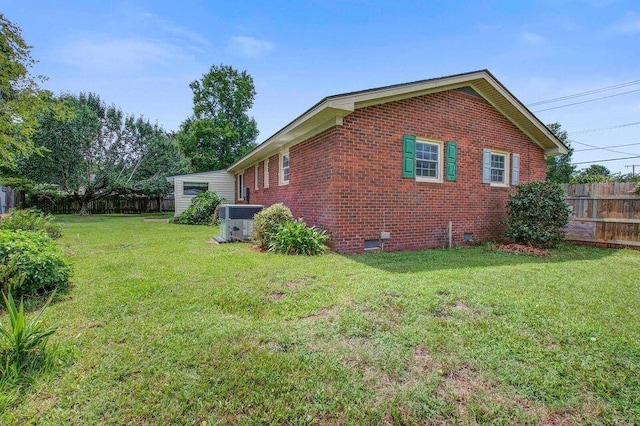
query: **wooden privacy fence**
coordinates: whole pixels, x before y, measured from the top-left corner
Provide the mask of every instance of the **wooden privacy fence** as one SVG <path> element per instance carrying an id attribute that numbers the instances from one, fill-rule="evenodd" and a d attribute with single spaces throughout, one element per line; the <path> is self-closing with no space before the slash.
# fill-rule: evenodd
<path id="1" fill-rule="evenodd" d="M 174 211 L 174 201 L 173 197 L 169 198 L 131 197 L 123 196 L 111 196 L 89 202 L 85 208 L 88 214 L 135 214 L 155 212 Z M 24 207 L 33 207 L 52 214 L 74 214 L 79 212 L 79 204 L 71 198 L 54 199 L 41 199 L 33 200 Z"/>
<path id="2" fill-rule="evenodd" d="M 631 193 L 638 183 L 632 182 L 619 183 L 565 184 L 564 188 L 567 193 L 567 200 L 572 210 L 570 221 L 566 236 L 567 240 L 581 241 L 610 244 L 640 247 L 640 195 Z"/>

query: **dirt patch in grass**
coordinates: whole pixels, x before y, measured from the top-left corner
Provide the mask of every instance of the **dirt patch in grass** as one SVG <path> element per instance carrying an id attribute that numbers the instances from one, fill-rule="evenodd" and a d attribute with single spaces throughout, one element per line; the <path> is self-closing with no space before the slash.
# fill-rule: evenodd
<path id="1" fill-rule="evenodd" d="M 472 317 L 477 317 L 481 315 L 481 312 L 469 306 L 466 302 L 462 300 L 458 300 L 451 305 L 449 309 L 455 312 L 460 312 Z"/>
<path id="2" fill-rule="evenodd" d="M 316 312 L 306 316 L 301 319 L 315 319 L 320 318 L 327 317 L 333 312 L 329 309 L 324 307 L 323 308 Z"/>
<path id="3" fill-rule="evenodd" d="M 524 245 L 520 244 L 513 243 L 509 244 L 501 244 L 492 246 L 490 250 L 505 252 L 505 253 L 521 255 L 527 255 L 539 257 L 548 257 L 549 253 L 548 250 L 536 248 L 531 246 Z"/>
<path id="4" fill-rule="evenodd" d="M 274 300 L 281 300 L 285 298 L 286 296 L 286 294 L 282 292 L 278 291 L 271 291 L 270 293 L 269 291 L 269 296 Z"/>

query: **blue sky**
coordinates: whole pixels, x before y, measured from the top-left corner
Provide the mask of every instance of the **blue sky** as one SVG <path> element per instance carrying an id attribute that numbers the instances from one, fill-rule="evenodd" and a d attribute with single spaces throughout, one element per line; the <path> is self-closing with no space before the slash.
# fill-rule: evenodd
<path id="1" fill-rule="evenodd" d="M 560 122 L 575 142 L 574 163 L 640 155 L 640 124 L 640 103 L 640 92 L 621 93 L 640 89 L 640 3 L 636 1 L 595 0 L 497 1 L 238 1 L 64 1 L 0 0 L 0 11 L 23 29 L 23 36 L 34 48 L 31 55 L 39 61 L 34 71 L 50 78 L 44 85 L 56 93 L 89 91 L 98 93 L 108 103 L 114 103 L 128 113 L 142 115 L 172 131 L 191 113 L 192 101 L 188 83 L 201 76 L 214 64 L 226 64 L 249 72 L 255 80 L 257 94 L 252 112 L 260 129 L 260 143 L 323 97 L 334 94 L 488 68 L 509 90 L 525 104 L 625 83 L 639 81 L 631 85 L 565 101 L 532 107 L 532 111 L 613 95 L 606 99 L 536 113 L 544 123 Z M 617 172 L 631 172 L 625 165 L 640 164 L 640 158 L 600 163 Z M 617 153 L 603 150 L 579 151 L 594 146 L 602 147 L 638 143 L 614 149 Z M 582 131 L 625 125 L 630 125 L 586 133 Z"/>

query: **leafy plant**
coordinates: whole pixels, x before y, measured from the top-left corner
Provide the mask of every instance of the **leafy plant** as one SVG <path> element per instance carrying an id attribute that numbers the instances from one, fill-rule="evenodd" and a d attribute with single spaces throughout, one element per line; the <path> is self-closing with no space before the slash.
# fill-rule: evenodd
<path id="1" fill-rule="evenodd" d="M 220 197 L 213 191 L 206 191 L 194 197 L 189 208 L 182 213 L 182 215 L 177 218 L 176 222 L 181 224 L 198 225 L 208 225 L 212 224 L 213 216 L 216 209 L 219 205 L 224 203 L 225 199 Z"/>
<path id="2" fill-rule="evenodd" d="M 253 240 L 264 250 L 269 250 L 277 232 L 280 227 L 285 224 L 293 221 L 293 216 L 289 208 L 280 203 L 276 203 L 254 215 L 254 220 L 252 236 Z"/>
<path id="3" fill-rule="evenodd" d="M 3 279 L 2 284 L 4 292 L 11 292 L 16 298 L 25 295 L 36 295 L 55 290 L 65 290 L 68 286 L 71 273 L 71 265 L 62 256 L 54 241 L 46 234 L 41 232 L 0 230 L 0 265 L 3 265 L 2 271 Z"/>
<path id="4" fill-rule="evenodd" d="M 307 227 L 305 223 L 301 221 L 292 221 L 280 226 L 273 239 L 270 245 L 270 250 L 280 253 L 287 254 L 295 254 L 316 255 L 321 254 L 327 251 L 326 243 L 329 237 L 324 230 L 320 230 L 314 227 Z"/>
<path id="5" fill-rule="evenodd" d="M 10 210 L 10 217 L 0 220 L 0 229 L 12 230 L 39 231 L 44 231 L 52 238 L 60 238 L 62 234 L 60 227 L 56 224 L 52 223 L 53 217 L 42 212 L 36 209 L 14 209 Z"/>
<path id="6" fill-rule="evenodd" d="M 563 227 L 567 226 L 570 212 L 565 193 L 559 185 L 553 182 L 539 182 L 535 181 L 525 183 L 519 186 L 517 192 L 509 196 L 506 237 L 511 239 L 518 243 L 545 248 L 556 247 L 564 238 Z"/>
<path id="7" fill-rule="evenodd" d="M 45 356 L 46 345 L 50 336 L 56 331 L 56 327 L 46 327 L 44 321 L 46 311 L 53 297 L 53 294 L 46 303 L 29 321 L 25 316 L 23 300 L 17 308 L 11 292 L 2 295 L 9 318 L 8 324 L 0 324 L 0 359 L 1 363 L 0 370 L 3 377 L 19 378 L 25 372 L 31 372 L 36 370 Z"/>

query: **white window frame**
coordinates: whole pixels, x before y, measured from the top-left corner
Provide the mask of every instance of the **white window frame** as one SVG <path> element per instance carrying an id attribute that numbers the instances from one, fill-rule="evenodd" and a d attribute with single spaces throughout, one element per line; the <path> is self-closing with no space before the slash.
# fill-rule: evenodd
<path id="1" fill-rule="evenodd" d="M 266 188 L 264 189 L 269 188 L 269 159 L 265 159 L 267 160 L 264 160 L 264 178 L 263 187 Z"/>
<path id="2" fill-rule="evenodd" d="M 428 182 L 439 183 L 443 182 L 444 169 L 443 152 L 443 147 L 444 145 L 442 141 L 437 141 L 433 140 L 423 139 L 416 138 L 415 161 L 415 177 L 416 181 L 423 182 Z M 418 173 L 418 146 L 419 144 L 435 146 L 438 148 L 437 167 L 437 177 L 419 176 Z"/>
<path id="3" fill-rule="evenodd" d="M 505 187 L 509 187 L 510 175 L 509 177 L 510 171 L 510 156 L 508 152 L 504 151 L 495 150 L 491 150 L 491 162 L 490 185 L 492 186 Z M 498 168 L 493 168 L 493 156 L 502 156 L 504 159 L 504 167 L 503 172 L 504 182 L 493 182 L 493 170 Z"/>
<path id="4" fill-rule="evenodd" d="M 279 185 L 288 185 L 290 180 L 290 155 L 288 150 L 280 153 L 279 158 Z M 287 167 L 284 167 L 284 160 L 286 156 L 287 162 Z M 285 179 L 285 169 L 287 172 L 287 179 Z"/>
<path id="5" fill-rule="evenodd" d="M 244 200 L 244 170 L 243 172 L 237 175 L 237 199 L 240 200 Z"/>
<path id="6" fill-rule="evenodd" d="M 256 191 L 259 190 L 259 163 L 254 166 L 254 188 Z"/>

